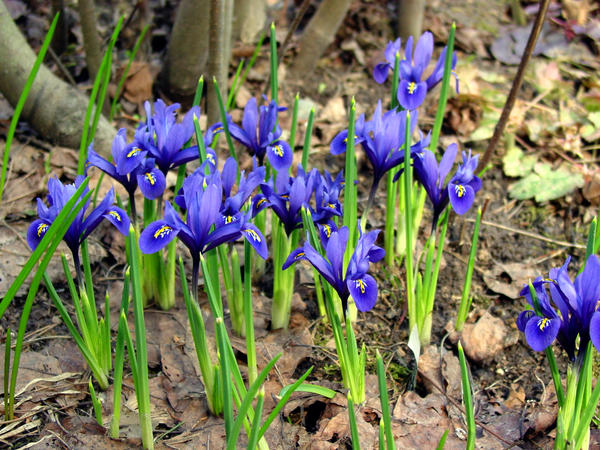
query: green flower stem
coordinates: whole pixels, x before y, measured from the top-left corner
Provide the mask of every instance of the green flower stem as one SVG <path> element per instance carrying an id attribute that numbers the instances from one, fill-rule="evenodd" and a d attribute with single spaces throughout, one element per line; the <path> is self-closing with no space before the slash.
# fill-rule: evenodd
<path id="1" fill-rule="evenodd" d="M 271 99 L 278 103 L 278 76 L 277 72 L 278 66 L 277 49 L 276 32 L 274 23 L 271 23 L 270 30 L 270 79 L 271 95 Z"/>
<path id="2" fill-rule="evenodd" d="M 350 392 L 347 397 L 348 409 L 350 429 L 351 430 L 352 446 L 353 450 L 360 450 L 360 443 L 355 413 L 354 408 L 354 403 L 352 400 Z"/>
<path id="3" fill-rule="evenodd" d="M 129 288 L 130 270 L 128 269 L 125 274 L 123 282 L 123 286 L 121 306 L 119 318 L 119 324 L 115 349 L 114 375 L 113 378 L 113 415 L 110 427 L 110 436 L 116 440 L 119 436 L 119 432 L 121 405 L 121 398 L 124 360 L 125 340 L 125 335 L 127 326 L 127 322 L 123 320 L 129 308 Z"/>
<path id="4" fill-rule="evenodd" d="M 468 450 L 474 450 L 476 437 L 476 428 L 474 416 L 473 404 L 468 368 L 467 370 L 466 360 L 463 348 L 459 340 L 458 347 L 459 359 L 461 370 L 461 374 L 463 393 L 463 402 L 465 410 L 466 421 L 468 430 L 466 448 Z"/>
<path id="5" fill-rule="evenodd" d="M 289 144 L 293 152 L 295 147 L 297 128 L 298 117 L 299 99 L 299 94 L 297 93 L 294 98 L 294 101 L 292 111 L 292 118 L 290 131 Z M 303 164 L 303 166 L 306 171 L 306 166 L 305 168 Z"/>
<path id="6" fill-rule="evenodd" d="M 136 253 L 138 245 L 133 227 L 130 227 L 130 231 L 128 236 L 130 269 L 134 316 L 136 343 L 137 349 L 136 353 L 137 375 L 136 392 L 138 403 L 138 413 L 140 425 L 142 433 L 142 441 L 144 448 L 151 449 L 154 447 L 152 426 L 150 414 L 150 401 L 148 381 L 148 368 L 145 326 L 142 295 L 142 289 L 140 275 L 140 269 L 137 263 Z"/>
<path id="7" fill-rule="evenodd" d="M 391 423 L 391 417 L 385 373 L 385 370 L 382 358 L 378 350 L 376 350 L 376 361 L 378 381 L 379 390 L 382 413 L 382 417 L 380 427 L 383 429 L 386 443 L 386 448 L 389 450 L 394 450 L 395 446 Z M 380 432 L 380 446 L 382 435 Z"/>
<path id="8" fill-rule="evenodd" d="M 449 90 L 449 86 L 452 68 L 452 59 L 454 48 L 454 41 L 456 26 L 454 22 L 450 29 L 448 40 L 447 49 L 445 56 L 444 67 L 444 74 L 442 80 L 439 100 L 430 142 L 430 149 L 435 155 L 442 126 Z"/>
<path id="9" fill-rule="evenodd" d="M 406 253 L 405 265 L 406 277 L 406 300 L 408 303 L 409 327 L 411 331 L 416 325 L 419 329 L 418 305 L 415 296 L 413 273 L 413 253 L 408 251 L 412 245 L 412 168 L 410 154 L 411 137 L 410 136 L 410 123 L 411 121 L 410 112 L 407 111 L 406 130 L 404 148 L 404 171 L 403 176 L 404 180 L 404 209 L 405 213 L 404 218 L 405 223 Z"/>
<path id="10" fill-rule="evenodd" d="M 398 171 L 397 169 L 388 171 L 387 175 L 386 194 L 386 214 L 384 230 L 384 239 L 385 263 L 389 268 L 394 262 L 394 239 L 395 219 L 395 215 L 397 208 L 397 190 L 396 186 L 393 182 L 393 178 Z"/>
<path id="11" fill-rule="evenodd" d="M 274 228 L 273 239 L 275 244 L 273 250 L 274 272 L 274 283 L 272 312 L 271 316 L 272 320 L 272 329 L 288 328 L 294 284 L 295 267 L 292 267 L 284 271 L 282 267 L 289 254 L 297 246 L 299 238 L 298 230 L 294 230 L 290 236 L 287 235 L 281 222 L 274 216 Z"/>
<path id="12" fill-rule="evenodd" d="M 480 225 L 482 216 L 482 210 L 480 206 L 477 214 L 473 234 L 471 247 L 464 284 L 461 300 L 455 326 L 456 331 L 461 331 L 464 325 L 472 301 L 472 297 L 470 297 L 470 291 L 472 278 L 476 256 Z"/>
<path id="13" fill-rule="evenodd" d="M 192 277 L 192 282 L 191 297 L 185 276 L 185 272 L 182 259 L 180 258 L 179 263 L 181 279 L 185 302 L 189 321 L 202 378 L 203 383 L 205 387 L 209 409 L 213 414 L 218 415 L 222 410 L 222 398 L 218 397 L 220 393 L 215 391 L 215 367 L 211 360 L 209 346 L 207 341 L 204 321 L 202 313 L 197 303 L 199 260 L 193 260 Z"/>
<path id="14" fill-rule="evenodd" d="M 257 377 L 257 360 L 255 344 L 253 315 L 252 298 L 252 248 L 249 242 L 245 239 L 244 248 L 244 276 L 243 303 L 245 330 L 247 353 L 248 375 L 248 384 L 253 384 Z"/>

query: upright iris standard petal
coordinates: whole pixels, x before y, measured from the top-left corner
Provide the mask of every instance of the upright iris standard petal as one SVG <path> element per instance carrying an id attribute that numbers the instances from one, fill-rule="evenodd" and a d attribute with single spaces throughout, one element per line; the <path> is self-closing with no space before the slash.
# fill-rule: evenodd
<path id="1" fill-rule="evenodd" d="M 590 323 L 589 332 L 590 338 L 594 346 L 599 353 L 600 351 L 600 311 L 595 311 L 592 316 Z"/>
<path id="2" fill-rule="evenodd" d="M 180 229 L 175 228 L 175 224 L 163 220 L 159 220 L 150 224 L 144 229 L 140 235 L 139 242 L 140 250 L 145 254 L 151 254 L 160 250 L 170 243 L 177 235 Z"/>

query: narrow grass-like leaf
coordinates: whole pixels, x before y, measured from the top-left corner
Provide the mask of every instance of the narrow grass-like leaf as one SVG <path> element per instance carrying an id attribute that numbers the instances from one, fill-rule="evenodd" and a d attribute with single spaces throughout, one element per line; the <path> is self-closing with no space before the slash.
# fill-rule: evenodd
<path id="1" fill-rule="evenodd" d="M 443 434 L 436 448 L 436 450 L 442 450 L 444 449 L 446 440 L 450 430 L 446 429 Z"/>
<path id="2" fill-rule="evenodd" d="M 100 402 L 96 394 L 95 390 L 93 386 L 92 379 L 90 378 L 88 383 L 90 395 L 93 407 L 95 417 L 98 424 L 103 428 L 102 413 L 102 407 Z"/>
<path id="3" fill-rule="evenodd" d="M 252 291 L 252 247 L 247 239 L 244 242 L 244 277 L 243 300 L 243 306 L 245 326 L 246 345 L 247 351 L 248 379 L 249 384 L 253 383 L 257 377 L 257 361 L 254 330 Z M 237 270 L 240 267 L 233 267 Z M 238 252 L 234 249 L 236 253 Z"/>
<path id="4" fill-rule="evenodd" d="M 235 86 L 235 91 L 232 86 L 228 102 L 229 108 L 235 104 L 236 97 L 240 88 L 244 83 L 246 79 L 251 68 L 253 67 L 262 47 L 262 44 L 266 35 L 266 34 L 263 30 L 256 45 L 253 53 L 250 59 L 243 72 L 239 81 Z"/>
<path id="5" fill-rule="evenodd" d="M 334 390 L 321 386 L 308 383 L 302 383 L 295 388 L 295 392 L 300 392 L 311 393 L 323 396 L 330 399 L 334 397 L 336 393 Z M 279 397 L 283 397 L 292 387 L 292 385 L 287 385 L 280 390 Z"/>
<path id="6" fill-rule="evenodd" d="M 234 96 L 237 89 L 241 74 L 244 64 L 243 58 L 239 63 L 231 83 L 231 87 L 229 93 L 226 106 L 229 111 L 233 105 Z"/>
<path id="7" fill-rule="evenodd" d="M 146 334 L 141 286 L 141 276 L 140 269 L 136 255 L 138 245 L 133 227 L 130 227 L 128 238 L 128 244 L 132 293 L 134 314 L 136 342 L 137 349 L 136 353 L 138 370 L 138 383 L 136 387 L 136 391 L 138 402 L 138 412 L 141 430 L 142 430 L 142 440 L 144 448 L 153 448 L 153 440 L 152 425 L 150 415 L 150 404 L 148 380 L 148 369 L 146 339 Z"/>
<path id="8" fill-rule="evenodd" d="M 453 23 L 450 29 L 448 40 L 447 49 L 445 56 L 444 67 L 444 74 L 442 80 L 439 100 L 430 142 L 430 149 L 435 155 L 443 121 L 447 101 L 449 90 L 449 86 L 452 68 L 451 69 L 454 46 L 454 39 L 456 27 L 456 23 Z"/>
<path id="9" fill-rule="evenodd" d="M 298 116 L 299 100 L 299 96 L 298 92 L 295 96 L 292 111 L 292 119 L 291 123 L 290 132 L 289 144 L 293 152 L 295 147 L 297 128 Z M 303 166 L 305 170 L 308 168 Z"/>
<path id="10" fill-rule="evenodd" d="M 109 121 L 113 121 L 112 120 L 116 111 L 117 102 L 120 96 L 125 82 L 129 73 L 129 71 L 133 62 L 149 28 L 150 24 L 147 24 L 142 30 L 132 50 L 129 55 L 128 63 L 120 79 L 111 105 L 109 117 Z"/>
<path id="11" fill-rule="evenodd" d="M 257 444 L 259 440 L 259 432 L 262 415 L 263 406 L 264 402 L 264 389 L 261 389 L 258 394 L 255 412 L 250 433 L 248 439 L 248 447 L 246 448 L 252 449 L 256 448 Z"/>
<path id="12" fill-rule="evenodd" d="M 6 180 L 6 175 L 8 168 L 10 151 L 12 142 L 21 113 L 23 109 L 30 90 L 33 84 L 51 42 L 59 17 L 59 13 L 57 13 L 52 22 L 44 40 L 24 86 L 21 94 L 16 105 L 6 137 L 5 147 L 2 162 L 2 167 L 0 170 L 0 205 L 1 203 Z"/>
<path id="13" fill-rule="evenodd" d="M 471 247 L 463 289 L 461 300 L 455 326 L 456 331 L 461 331 L 468 314 L 472 299 L 470 296 L 470 291 L 472 278 L 477 250 L 478 240 L 482 214 L 482 209 L 479 207 L 477 214 L 473 234 Z"/>
<path id="14" fill-rule="evenodd" d="M 302 157 L 302 166 L 306 172 L 308 170 L 308 160 L 311 144 L 311 140 L 313 128 L 314 116 L 315 112 L 314 108 L 311 108 L 308 118 L 305 137 L 304 141 Z"/>
<path id="15" fill-rule="evenodd" d="M 466 363 L 466 360 L 463 348 L 460 341 L 458 343 L 458 350 L 461 372 L 463 395 L 463 402 L 465 410 L 467 429 L 467 437 L 466 450 L 472 450 L 475 448 L 476 434 L 476 427 L 475 423 L 473 405 L 469 375 Z"/>
<path id="16" fill-rule="evenodd" d="M 88 148 L 93 139 L 101 116 L 107 89 L 110 80 L 112 61 L 112 52 L 125 17 L 121 16 L 113 32 L 94 82 L 84 120 L 79 152 L 78 174 L 83 174 L 87 158 Z M 90 117 L 92 120 L 90 124 Z"/>
<path id="17" fill-rule="evenodd" d="M 346 142 L 345 163 L 344 205 L 343 218 L 343 225 L 349 228 L 349 236 L 347 245 L 347 249 L 354 249 L 356 235 L 357 219 L 357 188 L 355 183 L 357 175 L 356 165 L 355 144 L 355 123 L 356 105 L 353 97 L 351 102 L 348 125 L 348 137 Z M 344 273 L 352 252 L 351 250 L 344 253 Z"/>
<path id="18" fill-rule="evenodd" d="M 94 351 L 79 333 L 72 320 L 64 304 L 60 298 L 46 272 L 43 273 L 43 278 L 50 297 L 58 311 L 64 323 L 89 366 L 101 389 L 104 390 L 108 388 L 108 381 L 107 374 L 103 369 Z"/>
<path id="19" fill-rule="evenodd" d="M 110 427 L 110 436 L 115 439 L 119 437 L 119 430 L 121 406 L 121 397 L 124 359 L 125 341 L 125 336 L 127 324 L 125 317 L 129 307 L 129 284 L 130 274 L 128 269 L 125 274 L 123 282 L 122 298 L 119 319 L 119 324 L 115 348 L 114 374 L 113 377 L 113 415 Z"/>
<path id="20" fill-rule="evenodd" d="M 239 168 L 239 162 L 232 139 L 230 134 L 229 129 L 227 118 L 227 114 L 220 90 L 216 78 L 213 78 L 213 85 L 215 90 L 219 108 L 221 119 L 222 124 L 224 129 L 224 133 L 226 137 L 227 144 L 231 155 L 236 161 Z"/>
<path id="21" fill-rule="evenodd" d="M 241 430 L 243 419 L 246 417 L 248 410 L 251 406 L 253 400 L 257 394 L 259 389 L 265 381 L 268 374 L 282 354 L 280 352 L 268 363 L 258 375 L 255 381 L 250 385 L 241 405 L 238 411 L 238 415 L 230 431 L 227 441 L 227 449 L 231 450 L 236 449 L 237 439 Z"/>
<path id="22" fill-rule="evenodd" d="M 352 442 L 352 446 L 353 450 L 360 450 L 360 443 L 359 436 L 354 408 L 354 404 L 352 400 L 350 395 L 348 395 L 347 400 L 348 406 L 347 404 L 348 409 L 349 421 L 351 433 Z"/>
<path id="23" fill-rule="evenodd" d="M 271 412 L 261 427 L 259 433 L 259 437 L 262 437 L 270 425 L 273 421 L 278 415 L 281 410 L 285 405 L 289 399 L 293 392 L 295 392 L 298 387 L 303 384 L 306 379 L 312 371 L 313 367 L 311 366 L 297 381 L 293 383 L 281 398 L 275 407 Z"/>
<path id="24" fill-rule="evenodd" d="M 278 66 L 277 43 L 276 38 L 276 32 L 274 23 L 271 23 L 270 30 L 270 79 L 271 95 L 271 99 L 277 103 L 278 103 L 278 76 L 277 72 Z"/>
<path id="25" fill-rule="evenodd" d="M 5 409 L 5 419 L 9 421 L 8 414 L 8 410 L 7 406 L 9 396 L 7 394 L 9 391 L 9 375 L 10 371 L 11 339 L 11 329 L 8 327 L 5 342 L 4 366 L 3 375 L 4 376 L 3 381 L 4 405 Z"/>
<path id="26" fill-rule="evenodd" d="M 391 416 L 386 381 L 385 370 L 382 358 L 378 350 L 376 352 L 376 362 L 378 381 L 380 401 L 382 410 L 382 418 L 387 450 L 395 450 L 395 445 L 391 425 Z"/>

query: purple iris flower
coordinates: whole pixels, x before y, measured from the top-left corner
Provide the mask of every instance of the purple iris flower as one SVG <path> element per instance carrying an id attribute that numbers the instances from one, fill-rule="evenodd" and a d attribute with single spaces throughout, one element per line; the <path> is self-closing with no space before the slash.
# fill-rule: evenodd
<path id="1" fill-rule="evenodd" d="M 585 349 L 580 355 L 584 353 L 589 341 L 600 351 L 600 312 L 598 308 L 598 301 L 600 293 L 600 261 L 597 255 L 589 255 L 584 269 L 572 282 L 568 274 L 569 256 L 562 267 L 552 269 L 547 279 L 538 278 L 533 284 L 538 298 L 539 308 L 535 308 L 531 299 L 527 285 L 520 294 L 524 295 L 537 312 L 530 310 L 522 312 L 517 319 L 517 324 L 520 330 L 524 332 L 528 343 L 534 351 L 542 351 L 550 345 L 556 338 L 572 361 L 576 359 L 576 348 Z M 547 294 L 546 285 L 550 293 L 550 298 Z M 552 298 L 552 305 L 548 299 Z"/>
<path id="2" fill-rule="evenodd" d="M 266 241 L 259 230 L 245 219 L 234 222 L 223 224 L 221 220 L 222 194 L 222 187 L 219 176 L 213 176 L 208 183 L 206 178 L 199 182 L 199 176 L 190 176 L 184 182 L 183 190 L 184 204 L 187 209 L 187 215 L 186 222 L 180 219 L 175 210 L 168 201 L 165 205 L 164 219 L 153 222 L 141 233 L 139 241 L 142 253 L 147 254 L 154 253 L 163 248 L 177 236 L 188 247 L 195 263 L 199 260 L 200 254 L 205 252 L 223 243 L 235 240 L 243 235 L 262 257 L 266 259 L 267 253 Z"/>
<path id="3" fill-rule="evenodd" d="M 423 75 L 430 63 L 434 44 L 433 36 L 430 32 L 426 32 L 419 38 L 413 54 L 413 36 L 409 37 L 406 44 L 404 56 L 399 65 L 399 76 L 400 80 L 397 93 L 398 100 L 403 109 L 414 110 L 422 104 L 428 91 L 443 79 L 444 64 L 447 47 L 443 49 L 431 74 L 423 81 Z M 391 41 L 386 45 L 385 56 L 386 62 L 377 64 L 374 69 L 373 75 L 376 82 L 381 84 L 386 80 L 389 72 L 394 67 L 396 54 L 401 52 L 401 41 L 399 37 L 396 41 Z M 452 71 L 456 67 L 457 57 L 454 51 L 451 65 Z M 453 71 L 456 81 L 456 89 L 458 93 L 458 79 Z"/>
<path id="4" fill-rule="evenodd" d="M 86 211 L 89 205 L 89 200 L 76 216 L 63 238 L 73 254 L 77 267 L 79 246 L 100 223 L 103 219 L 107 219 L 124 235 L 128 235 L 130 222 L 126 212 L 120 208 L 114 206 L 114 192 L 112 187 L 97 207 L 84 217 Z M 32 250 L 36 248 L 52 223 L 86 177 L 78 176 L 74 184 L 64 185 L 55 177 L 48 180 L 48 206 L 38 197 L 37 202 L 37 207 L 39 218 L 30 225 L 27 234 L 27 241 Z M 85 195 L 90 190 L 86 188 L 81 195 Z"/>
<path id="5" fill-rule="evenodd" d="M 309 203 L 310 199 L 315 188 L 316 178 L 319 174 L 315 169 L 306 174 L 299 165 L 297 176 L 292 178 L 284 171 L 278 173 L 274 187 L 272 182 L 261 184 L 262 195 L 255 196 L 253 207 L 254 215 L 266 207 L 270 207 L 280 220 L 283 225 L 288 236 L 291 235 L 292 231 L 302 226 L 301 208 Z"/>
<path id="6" fill-rule="evenodd" d="M 200 117 L 200 108 L 196 105 L 185 115 L 182 122 L 176 123 L 176 111 L 181 107 L 177 102 L 167 107 L 160 98 L 154 104 L 154 115 L 151 114 L 151 106 L 149 102 L 145 102 L 145 108 L 147 116 L 147 121 L 139 126 L 135 136 L 134 143 L 141 149 L 153 156 L 158 167 L 165 175 L 169 169 L 199 158 L 198 146 L 182 147 L 194 136 L 193 116 Z M 212 141 L 213 132 L 207 137 Z M 214 129 L 219 129 L 217 124 Z"/>
<path id="7" fill-rule="evenodd" d="M 256 156 L 260 166 L 264 164 L 265 155 L 274 169 L 278 171 L 289 168 L 292 162 L 292 150 L 288 143 L 279 139 L 282 133 L 281 127 L 278 125 L 277 118 L 278 112 L 287 109 L 279 107 L 274 101 L 272 101 L 266 106 L 262 105 L 259 110 L 257 107 L 257 102 L 255 98 L 251 98 L 245 106 L 242 121 L 242 128 L 234 123 L 229 123 L 229 129 L 231 136 L 249 149 L 252 156 Z"/>
<path id="8" fill-rule="evenodd" d="M 328 223 L 333 216 L 341 217 L 343 215 L 342 208 L 339 197 L 344 185 L 343 171 L 339 172 L 335 179 L 332 178 L 329 172 L 325 170 L 323 175 L 316 178 L 315 193 L 315 209 L 310 208 L 313 221 L 319 224 Z"/>
<path id="9" fill-rule="evenodd" d="M 468 154 L 462 151 L 463 163 L 458 168 L 455 174 L 448 184 L 448 189 L 450 201 L 454 210 L 460 215 L 466 213 L 470 208 L 474 201 L 475 195 L 481 188 L 482 184 L 480 178 L 474 174 L 478 164 L 479 154 L 472 157 L 470 149 Z"/>
<path id="10" fill-rule="evenodd" d="M 481 180 L 473 174 L 477 165 L 478 155 L 471 157 L 471 153 L 467 154 L 463 151 L 463 164 L 459 166 L 456 173 L 451 179 L 447 186 L 444 185 L 446 178 L 452 167 L 457 153 L 457 146 L 454 142 L 446 150 L 438 166 L 435 155 L 429 150 L 425 150 L 413 156 L 413 164 L 415 177 L 424 187 L 433 206 L 433 227 L 435 228 L 438 219 L 450 201 L 454 210 L 461 215 L 467 212 L 473 204 L 475 193 L 481 189 Z"/>
<path id="11" fill-rule="evenodd" d="M 147 158 L 147 151 L 138 147 L 136 142 L 128 144 L 126 141 L 126 130 L 122 127 L 113 140 L 112 153 L 114 164 L 108 161 L 94 151 L 91 145 L 88 154 L 88 162 L 86 166 L 86 170 L 91 166 L 97 167 L 122 185 L 128 193 L 133 204 L 133 195 L 138 186 L 146 198 L 154 199 L 162 195 L 166 185 L 165 175 L 154 167 L 154 158 Z"/>
<path id="12" fill-rule="evenodd" d="M 378 63 L 374 68 L 373 72 L 373 76 L 375 80 L 379 85 L 385 82 L 390 71 L 393 71 L 395 63 L 396 54 L 399 54 L 401 50 L 401 38 L 398 38 L 394 41 L 389 41 L 384 52 L 386 61 L 385 63 Z"/>
<path id="13" fill-rule="evenodd" d="M 338 230 L 330 230 L 329 237 L 324 243 L 325 257 L 318 253 L 308 241 L 301 247 L 291 253 L 283 266 L 284 271 L 295 262 L 301 260 L 308 260 L 313 266 L 337 292 L 342 302 L 344 313 L 346 309 L 349 296 L 353 298 L 359 311 L 368 311 L 375 305 L 377 298 L 377 285 L 375 279 L 368 274 L 369 264 L 381 260 L 386 253 L 383 249 L 375 245 L 379 230 L 371 231 L 365 234 L 361 233 L 344 277 L 343 261 L 349 234 L 348 227 L 343 227 Z"/>

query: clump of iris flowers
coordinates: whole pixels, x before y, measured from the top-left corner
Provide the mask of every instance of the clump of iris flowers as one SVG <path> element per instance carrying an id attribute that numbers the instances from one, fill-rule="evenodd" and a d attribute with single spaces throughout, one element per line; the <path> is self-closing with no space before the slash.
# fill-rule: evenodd
<path id="1" fill-rule="evenodd" d="M 584 270 L 572 281 L 568 273 L 568 267 L 571 259 L 569 256 L 563 266 L 551 269 L 547 278 L 538 277 L 532 284 L 538 301 L 534 302 L 531 296 L 529 286 L 525 286 L 521 292 L 532 308 L 522 312 L 517 319 L 517 326 L 525 335 L 528 344 L 534 351 L 542 351 L 548 348 L 556 339 L 566 352 L 570 360 L 574 361 L 577 357 L 577 348 L 582 349 L 584 353 L 589 341 L 600 351 L 600 313 L 598 309 L 600 296 L 600 260 L 597 255 L 592 254 L 588 257 Z"/>
<path id="2" fill-rule="evenodd" d="M 263 166 L 265 155 L 273 168 L 278 171 L 288 169 L 291 165 L 293 156 L 291 147 L 288 143 L 280 139 L 282 132 L 281 128 L 278 123 L 278 112 L 288 108 L 278 106 L 275 101 L 271 101 L 268 105 L 262 105 L 258 109 L 256 98 L 251 98 L 247 103 L 244 109 L 242 123 L 241 127 L 232 122 L 228 124 L 230 133 L 233 138 L 247 147 L 251 155 L 257 158 L 259 165 Z"/>
<path id="3" fill-rule="evenodd" d="M 109 220 L 123 235 L 128 235 L 130 222 L 128 215 L 124 210 L 114 205 L 115 196 L 112 187 L 103 199 L 89 214 L 85 214 L 90 202 L 86 203 L 67 230 L 63 238 L 73 256 L 80 287 L 82 283 L 82 277 L 80 271 L 79 249 L 84 240 L 99 226 L 103 219 Z M 48 206 L 39 198 L 37 198 L 37 208 L 39 219 L 35 220 L 30 226 L 27 233 L 27 241 L 32 250 L 36 248 L 50 226 L 67 203 L 73 196 L 84 180 L 84 176 L 78 176 L 73 184 L 63 184 L 55 177 L 51 177 L 48 182 Z M 81 195 L 84 196 L 88 193 L 89 189 L 85 188 Z"/>

